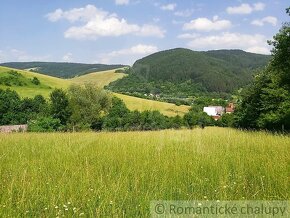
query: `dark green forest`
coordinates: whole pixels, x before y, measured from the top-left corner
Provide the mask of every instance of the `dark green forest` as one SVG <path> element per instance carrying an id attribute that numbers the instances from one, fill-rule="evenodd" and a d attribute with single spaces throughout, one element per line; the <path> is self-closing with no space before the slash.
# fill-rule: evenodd
<path id="1" fill-rule="evenodd" d="M 18 69 L 32 69 L 31 71 L 51 76 L 55 77 L 64 78 L 71 78 L 94 72 L 96 72 L 115 69 L 125 67 L 125 65 L 114 65 L 96 64 L 92 64 L 72 63 L 50 62 L 10 62 L 8 63 L 4 63 L 0 64 L 0 66 L 4 66 L 13 68 Z"/>
<path id="2" fill-rule="evenodd" d="M 255 71 L 264 68 L 272 57 L 270 56 L 250 53 L 239 50 L 219 50 L 215 51 L 199 52 L 181 48 L 174 49 L 160 52 L 148 56 L 135 62 L 133 66 L 125 72 L 128 76 L 111 83 L 107 88 L 113 91 L 134 95 L 140 97 L 150 94 L 159 95 L 163 98 L 184 98 L 203 95 L 218 96 L 223 97 L 228 96 L 238 89 L 248 84 L 252 81 Z"/>

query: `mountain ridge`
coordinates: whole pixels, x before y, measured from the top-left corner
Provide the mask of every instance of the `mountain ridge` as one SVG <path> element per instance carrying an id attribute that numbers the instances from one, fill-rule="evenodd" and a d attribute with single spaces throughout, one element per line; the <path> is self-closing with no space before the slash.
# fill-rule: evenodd
<path id="1" fill-rule="evenodd" d="M 163 84 L 171 83 L 171 87 L 176 86 L 176 90 L 171 90 L 172 94 L 178 95 L 178 93 L 182 95 L 194 95 L 198 88 L 200 92 L 205 92 L 230 93 L 250 83 L 255 71 L 265 67 L 271 58 L 271 56 L 251 53 L 236 49 L 230 50 L 225 50 L 195 51 L 188 49 L 180 48 L 176 48 L 154 53 L 138 60 L 133 64 L 132 69 L 128 72 L 129 76 L 116 81 L 110 84 L 109 87 L 112 90 L 124 93 L 131 93 L 135 86 L 142 94 L 146 94 L 151 88 L 150 92 L 154 92 L 154 90 L 159 89 L 158 92 L 165 95 L 169 94 L 166 89 L 171 88 L 168 86 L 164 89 L 162 89 Z M 194 88 L 192 90 L 182 91 L 177 86 L 181 84 L 188 89 Z M 126 86 L 130 87 L 129 91 L 125 86 Z"/>
<path id="2" fill-rule="evenodd" d="M 95 64 L 78 63 L 68 62 L 40 62 L 37 61 L 33 62 L 11 62 L 1 63 L 0 66 L 4 66 L 22 70 L 27 70 L 27 69 L 33 72 L 35 72 L 47 75 L 60 78 L 72 78 L 74 77 L 83 75 L 94 72 L 98 72 L 108 70 L 112 70 L 114 69 L 126 67 L 126 65 L 116 64 L 117 65 Z"/>

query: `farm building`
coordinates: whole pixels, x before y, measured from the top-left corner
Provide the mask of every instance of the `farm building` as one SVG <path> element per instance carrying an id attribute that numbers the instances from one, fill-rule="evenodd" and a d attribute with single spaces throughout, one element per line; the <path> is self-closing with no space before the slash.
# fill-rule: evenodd
<path id="1" fill-rule="evenodd" d="M 209 107 L 204 107 L 203 110 L 203 112 L 207 113 L 208 115 L 212 117 L 216 120 L 217 120 L 224 114 L 225 108 L 221 106 L 207 106 Z"/>
<path id="2" fill-rule="evenodd" d="M 26 125 L 14 125 L 0 126 L 0 133 L 5 133 L 20 132 L 26 132 L 28 128 L 28 125 L 24 124 Z"/>

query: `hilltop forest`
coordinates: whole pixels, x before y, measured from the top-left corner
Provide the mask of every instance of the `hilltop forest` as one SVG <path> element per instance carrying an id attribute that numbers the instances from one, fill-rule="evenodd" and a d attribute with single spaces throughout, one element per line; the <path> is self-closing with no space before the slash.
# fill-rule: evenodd
<path id="1" fill-rule="evenodd" d="M 222 50 L 203 52 L 199 52 L 181 48 L 163 51 L 148 56 L 135 62 L 133 66 L 125 72 L 128 76 L 111 83 L 107 88 L 113 91 L 143 97 L 150 94 L 159 95 L 162 99 L 179 98 L 185 98 L 199 95 L 224 96 L 228 96 L 238 89 L 248 84 L 252 81 L 255 71 L 262 69 L 267 65 L 271 57 L 266 55 L 262 55 L 249 53 L 239 50 Z"/>

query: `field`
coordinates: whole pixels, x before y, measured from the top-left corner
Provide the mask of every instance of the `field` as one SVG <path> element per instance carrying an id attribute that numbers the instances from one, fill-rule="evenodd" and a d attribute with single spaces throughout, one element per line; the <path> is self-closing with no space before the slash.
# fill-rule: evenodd
<path id="1" fill-rule="evenodd" d="M 109 71 L 105 71 L 87 74 L 79 77 L 76 77 L 70 80 L 71 82 L 79 84 L 90 83 L 92 83 L 98 85 L 99 87 L 103 87 L 111 82 L 112 82 L 125 76 L 127 74 L 121 73 L 115 73 L 115 70 L 107 70 Z"/>
<path id="2" fill-rule="evenodd" d="M 170 116 L 174 116 L 178 115 L 182 116 L 186 113 L 187 113 L 190 108 L 190 106 L 183 105 L 179 106 L 176 105 L 171 103 L 162 102 L 151 100 L 134 97 L 117 93 L 113 93 L 125 102 L 127 107 L 131 110 L 137 110 L 141 111 L 148 110 L 157 110 L 164 114 L 165 115 Z"/>
<path id="3" fill-rule="evenodd" d="M 5 88 L 3 89 L 9 88 L 14 90 L 18 92 L 21 97 L 34 97 L 34 96 L 39 94 L 48 97 L 50 92 L 55 88 L 61 88 L 66 89 L 70 84 L 71 83 L 67 80 L 62 79 L 49 76 L 36 73 L 27 71 L 20 70 L 16 70 L 19 74 L 20 73 L 26 77 L 26 78 L 31 79 L 34 77 L 36 77 L 40 80 L 41 84 L 45 85 L 44 87 L 42 86 L 37 86 L 39 87 L 27 85 L 29 86 L 15 86 L 9 87 L 1 85 L 0 84 L 0 88 Z M 15 70 L 13 69 L 9 68 L 0 66 L 0 74 L 4 73 L 8 71 Z"/>
<path id="4" fill-rule="evenodd" d="M 88 74 L 78 77 L 71 79 L 62 79 L 49 76 L 27 71 L 18 70 L 16 71 L 20 73 L 29 79 L 31 79 L 36 76 L 44 86 L 11 86 L 11 87 L 0 85 L 0 88 L 9 88 L 14 90 L 18 92 L 21 97 L 33 97 L 38 94 L 48 97 L 51 91 L 55 88 L 59 88 L 66 89 L 72 84 L 83 84 L 88 82 L 103 87 L 111 82 L 124 76 L 124 74 L 120 73 L 114 73 L 114 71 L 106 71 Z M 158 110 L 162 113 L 169 116 L 181 115 L 185 114 L 188 110 L 190 106 L 177 106 L 174 104 L 144 99 L 139 98 L 120 94 L 114 93 L 117 97 L 122 99 L 130 110 L 137 110 L 141 111 L 148 110 Z M 0 66 L 0 75 L 12 69 Z"/>
<path id="5" fill-rule="evenodd" d="M 0 134 L 0 217 L 53 217 L 57 216 L 74 217 L 82 216 L 101 217 L 127 217 L 149 217 L 149 204 L 151 200 L 228 200 L 247 199 L 252 200 L 289 199 L 289 183 L 290 137 L 282 136 L 261 132 L 244 132 L 236 130 L 223 128 L 207 128 L 190 130 L 171 130 L 151 132 L 85 133 L 64 133 L 42 134 L 28 133 Z"/>

